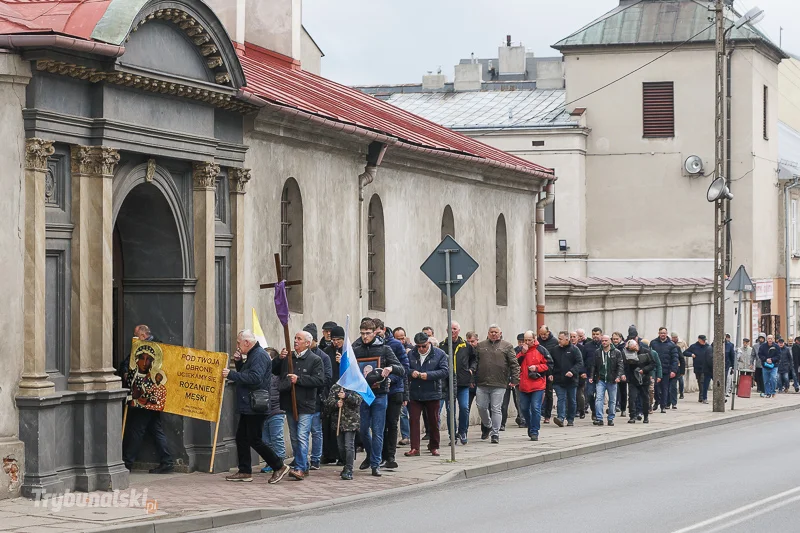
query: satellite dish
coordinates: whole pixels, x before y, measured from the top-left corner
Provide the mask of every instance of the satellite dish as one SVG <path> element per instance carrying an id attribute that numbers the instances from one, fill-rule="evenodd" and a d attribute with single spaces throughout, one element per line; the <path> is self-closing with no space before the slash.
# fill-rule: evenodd
<path id="1" fill-rule="evenodd" d="M 684 168 L 687 173 L 691 175 L 697 175 L 703 173 L 703 162 L 700 157 L 695 155 L 691 155 L 686 159 L 684 164 Z"/>
<path id="2" fill-rule="evenodd" d="M 712 203 L 724 198 L 729 200 L 733 200 L 733 195 L 728 188 L 725 182 L 725 177 L 719 177 L 712 182 L 707 192 L 707 200 Z"/>

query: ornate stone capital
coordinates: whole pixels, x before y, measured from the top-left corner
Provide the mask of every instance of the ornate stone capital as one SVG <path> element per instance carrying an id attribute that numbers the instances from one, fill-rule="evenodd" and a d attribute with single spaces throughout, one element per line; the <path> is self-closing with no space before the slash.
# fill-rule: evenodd
<path id="1" fill-rule="evenodd" d="M 229 171 L 230 193 L 233 194 L 245 194 L 245 186 L 251 178 L 251 170 L 247 169 L 231 168 Z"/>
<path id="2" fill-rule="evenodd" d="M 194 190 L 215 190 L 216 186 L 216 180 L 220 172 L 220 166 L 211 162 L 195 162 L 193 165 L 193 172 Z"/>
<path id="3" fill-rule="evenodd" d="M 71 167 L 73 175 L 79 175 L 112 177 L 115 169 L 120 159 L 118 150 L 102 146 L 81 146 L 75 145 L 71 147 Z"/>
<path id="4" fill-rule="evenodd" d="M 26 141 L 26 169 L 45 171 L 47 170 L 47 160 L 49 156 L 53 155 L 54 151 L 53 142 L 44 140 L 39 138 L 28 138 Z"/>

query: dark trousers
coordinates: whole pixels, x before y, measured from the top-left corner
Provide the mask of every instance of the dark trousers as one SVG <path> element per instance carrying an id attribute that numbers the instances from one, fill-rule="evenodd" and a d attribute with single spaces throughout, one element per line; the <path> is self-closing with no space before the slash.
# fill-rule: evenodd
<path id="1" fill-rule="evenodd" d="M 627 411 L 628 395 L 628 386 L 627 382 L 623 382 L 621 381 L 618 385 L 617 404 L 622 412 Z"/>
<path id="2" fill-rule="evenodd" d="M 546 382 L 546 386 L 543 405 L 542 415 L 546 421 L 552 418 L 553 401 L 553 382 L 548 378 Z"/>
<path id="3" fill-rule="evenodd" d="M 395 459 L 398 436 L 399 418 L 402 407 L 404 394 L 403 392 L 398 392 L 389 395 L 386 413 L 386 419 L 385 423 L 382 458 L 388 461 L 394 461 Z"/>
<path id="4" fill-rule="evenodd" d="M 438 449 L 440 444 L 439 420 L 440 400 L 434 400 L 421 402 L 413 400 L 409 402 L 409 412 L 411 436 L 411 449 L 416 450 L 420 450 L 420 416 L 423 411 L 427 413 L 427 417 L 430 425 L 428 432 L 429 437 L 428 450 Z"/>
<path id="5" fill-rule="evenodd" d="M 672 381 L 667 373 L 662 378 L 661 382 L 655 384 L 657 402 L 662 409 L 668 409 L 670 406 L 670 388 Z"/>
<path id="6" fill-rule="evenodd" d="M 577 412 L 580 417 L 585 416 L 586 406 L 585 388 L 586 382 L 586 378 L 579 378 L 578 385 L 576 390 Z"/>
<path id="7" fill-rule="evenodd" d="M 153 437 L 160 456 L 160 464 L 165 465 L 172 465 L 173 461 L 168 446 L 167 438 L 164 432 L 161 420 L 161 412 L 133 407 L 129 407 L 125 431 L 125 437 L 123 445 L 123 460 L 126 465 L 130 465 L 134 463 L 144 436 L 149 430 Z"/>
<path id="8" fill-rule="evenodd" d="M 629 415 L 631 419 L 635 419 L 638 412 L 637 402 L 641 400 L 642 410 L 645 419 L 648 419 L 649 411 L 647 407 L 649 402 L 649 382 L 645 382 L 640 385 L 635 382 L 629 382 L 628 386 L 629 406 Z"/>
<path id="9" fill-rule="evenodd" d="M 264 424 L 267 415 L 254 415 L 241 414 L 236 433 L 236 441 L 238 460 L 239 464 L 238 468 L 240 473 L 252 474 L 252 470 L 250 448 L 256 451 L 275 472 L 281 469 L 284 465 L 282 458 L 279 458 L 271 448 L 265 444 L 262 437 Z"/>
<path id="10" fill-rule="evenodd" d="M 703 396 L 703 373 L 696 370 L 694 371 L 698 387 L 698 400 L 701 401 L 704 399 Z"/>
<path id="11" fill-rule="evenodd" d="M 502 406 L 501 410 L 502 414 L 502 418 L 501 427 L 505 427 L 508 416 L 508 409 L 510 402 L 511 398 L 513 397 L 514 404 L 517 411 L 516 423 L 519 425 L 522 420 L 519 407 L 517 388 L 507 387 L 504 397 Z"/>
<path id="12" fill-rule="evenodd" d="M 338 416 L 338 411 L 335 411 L 336 415 L 326 412 L 322 413 L 323 439 L 323 452 L 322 459 L 330 463 L 335 462 L 339 459 L 338 441 L 336 431 Z"/>
<path id="13" fill-rule="evenodd" d="M 756 369 L 754 373 L 754 377 L 756 384 L 758 393 L 764 393 L 764 381 L 763 376 L 762 369 Z"/>
<path id="14" fill-rule="evenodd" d="M 476 397 L 476 393 L 477 389 L 474 385 L 471 385 L 469 389 L 469 398 L 468 403 L 469 409 L 471 412 L 473 403 Z"/>
<path id="15" fill-rule="evenodd" d="M 341 431 L 336 439 L 338 444 L 337 448 L 342 454 L 341 460 L 344 462 L 344 469 L 352 473 L 355 456 L 355 446 L 354 444 L 356 433 L 355 431 Z M 335 435 L 335 427 L 334 429 L 334 437 Z"/>

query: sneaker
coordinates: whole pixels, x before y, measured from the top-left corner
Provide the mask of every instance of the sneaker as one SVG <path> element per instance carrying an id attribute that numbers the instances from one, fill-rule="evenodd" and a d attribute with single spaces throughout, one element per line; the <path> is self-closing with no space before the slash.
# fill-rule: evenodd
<path id="1" fill-rule="evenodd" d="M 174 465 L 170 464 L 162 464 L 157 467 L 149 470 L 148 472 L 151 474 L 164 474 L 169 473 L 174 471 Z"/>
<path id="2" fill-rule="evenodd" d="M 379 467 L 374 467 L 376 468 L 372 468 L 371 473 L 372 476 L 377 477 L 381 477 L 382 475 Z"/>
<path id="3" fill-rule="evenodd" d="M 340 475 L 341 479 L 344 480 L 351 480 L 353 479 L 353 475 L 351 471 L 343 471 Z"/>
<path id="4" fill-rule="evenodd" d="M 682 394 L 680 394 L 679 397 L 679 399 L 684 399 L 684 395 Z"/>
<path id="5" fill-rule="evenodd" d="M 649 419 L 645 417 L 643 421 L 644 424 L 649 424 Z"/>
<path id="6" fill-rule="evenodd" d="M 311 462 L 310 466 L 310 470 L 319 470 L 320 468 L 320 463 L 318 462 Z"/>
<path id="7" fill-rule="evenodd" d="M 557 417 L 556 416 L 553 420 L 556 426 L 557 425 L 559 427 L 564 427 L 564 420 Z"/>
<path id="8" fill-rule="evenodd" d="M 275 484 L 282 480 L 285 475 L 290 471 L 290 467 L 288 465 L 284 465 L 284 466 L 274 473 L 268 481 L 269 484 Z"/>
<path id="9" fill-rule="evenodd" d="M 245 473 L 239 472 L 232 475 L 226 476 L 226 481 L 237 482 L 252 482 L 252 475 Z"/>
<path id="10" fill-rule="evenodd" d="M 301 471 L 296 469 L 293 469 L 288 472 L 288 475 L 296 480 L 301 481 L 305 478 L 305 474 Z"/>
<path id="11" fill-rule="evenodd" d="M 461 445 L 465 445 L 469 442 L 468 441 L 466 434 L 462 435 L 459 436 L 459 437 Z"/>
<path id="12" fill-rule="evenodd" d="M 642 419 L 642 415 L 637 415 L 636 418 L 636 420 L 641 421 Z"/>
<path id="13" fill-rule="evenodd" d="M 610 427 L 614 426 L 614 422 L 613 420 L 609 420 L 607 424 Z"/>
<path id="14" fill-rule="evenodd" d="M 626 411 L 624 410 L 621 411 L 621 416 L 624 417 L 628 416 L 626 415 Z"/>
<path id="15" fill-rule="evenodd" d="M 534 435 L 529 435 L 530 440 L 533 441 L 538 441 L 538 435 L 536 434 L 532 434 Z"/>
<path id="16" fill-rule="evenodd" d="M 273 471 L 271 467 L 267 465 L 261 469 L 261 473 L 270 473 Z"/>
<path id="17" fill-rule="evenodd" d="M 491 431 L 491 427 L 486 427 L 488 426 L 481 425 L 481 440 L 486 440 L 490 435 Z"/>
<path id="18" fill-rule="evenodd" d="M 574 421 L 568 421 L 566 425 L 569 427 L 573 427 L 574 425 Z"/>
<path id="19" fill-rule="evenodd" d="M 579 418 L 581 419 L 585 419 L 585 413 L 580 413 Z"/>
<path id="20" fill-rule="evenodd" d="M 405 446 L 410 444 L 410 439 L 406 438 L 402 438 L 398 443 L 399 446 Z"/>
<path id="21" fill-rule="evenodd" d="M 663 414 L 666 413 L 666 409 L 664 408 L 663 408 L 659 411 Z"/>
<path id="22" fill-rule="evenodd" d="M 629 424 L 634 424 L 636 423 L 636 419 L 634 418 L 630 418 L 628 421 Z"/>
<path id="23" fill-rule="evenodd" d="M 398 464 L 397 462 L 393 460 L 388 460 L 390 461 L 386 461 L 383 467 L 390 470 L 397 469 L 399 465 Z"/>
<path id="24" fill-rule="evenodd" d="M 703 400 L 702 402 L 703 404 L 707 404 L 709 403 L 708 400 Z"/>
<path id="25" fill-rule="evenodd" d="M 678 409 L 677 405 L 672 405 L 671 409 L 673 410 L 677 410 Z"/>
<path id="26" fill-rule="evenodd" d="M 369 468 L 370 468 L 370 461 L 368 457 L 361 463 L 361 464 L 359 467 L 360 470 L 365 470 Z"/>
<path id="27" fill-rule="evenodd" d="M 495 435 L 494 434 L 491 438 L 491 443 L 494 444 L 499 444 L 499 436 Z"/>
<path id="28" fill-rule="evenodd" d="M 603 426 L 604 424 L 602 419 L 598 420 L 596 419 L 597 420 L 593 420 L 592 424 L 596 426 Z"/>
<path id="29" fill-rule="evenodd" d="M 409 457 L 416 457 L 420 456 L 420 454 L 419 450 L 413 449 L 412 449 L 409 451 L 404 453 L 404 456 Z"/>
<path id="30" fill-rule="evenodd" d="M 505 431 L 505 425 L 501 425 L 499 430 L 501 431 Z"/>

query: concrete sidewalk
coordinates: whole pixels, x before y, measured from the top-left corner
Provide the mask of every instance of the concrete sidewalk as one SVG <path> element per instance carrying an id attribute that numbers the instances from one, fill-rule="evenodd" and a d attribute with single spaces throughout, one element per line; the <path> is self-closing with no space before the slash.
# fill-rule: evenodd
<path id="1" fill-rule="evenodd" d="M 276 486 L 267 485 L 268 474 L 255 474 L 253 483 L 232 483 L 224 481 L 224 475 L 199 473 L 162 475 L 136 474 L 131 475 L 131 488 L 119 495 L 131 495 L 135 503 L 122 507 L 122 497 L 90 507 L 85 502 L 89 498 L 111 500 L 110 493 L 76 493 L 78 505 L 70 497 L 44 505 L 22 498 L 0 502 L 0 530 L 18 533 L 50 533 L 84 531 L 124 531 L 156 533 L 204 530 L 373 496 L 379 491 L 383 495 L 458 479 L 469 478 L 599 451 L 684 432 L 800 408 L 800 394 L 789 393 L 770 399 L 756 397 L 749 399 L 736 398 L 736 411 L 717 414 L 711 413 L 711 406 L 699 404 L 694 393 L 679 404 L 679 410 L 652 414 L 650 425 L 628 424 L 622 418 L 614 428 L 593 426 L 589 418 L 577 420 L 574 428 L 559 428 L 553 424 L 543 425 L 539 442 L 529 441 L 525 430 L 510 426 L 502 434 L 499 446 L 480 440 L 479 429 L 472 427 L 469 445 L 457 447 L 457 463 L 449 463 L 449 448 L 442 448 L 440 459 L 423 452 L 422 457 L 408 458 L 402 456 L 407 447 L 398 448 L 398 469 L 394 472 L 383 470 L 383 478 L 372 478 L 367 471 L 357 471 L 354 481 L 341 481 L 338 476 L 340 468 L 326 465 L 301 482 L 287 478 Z"/>

